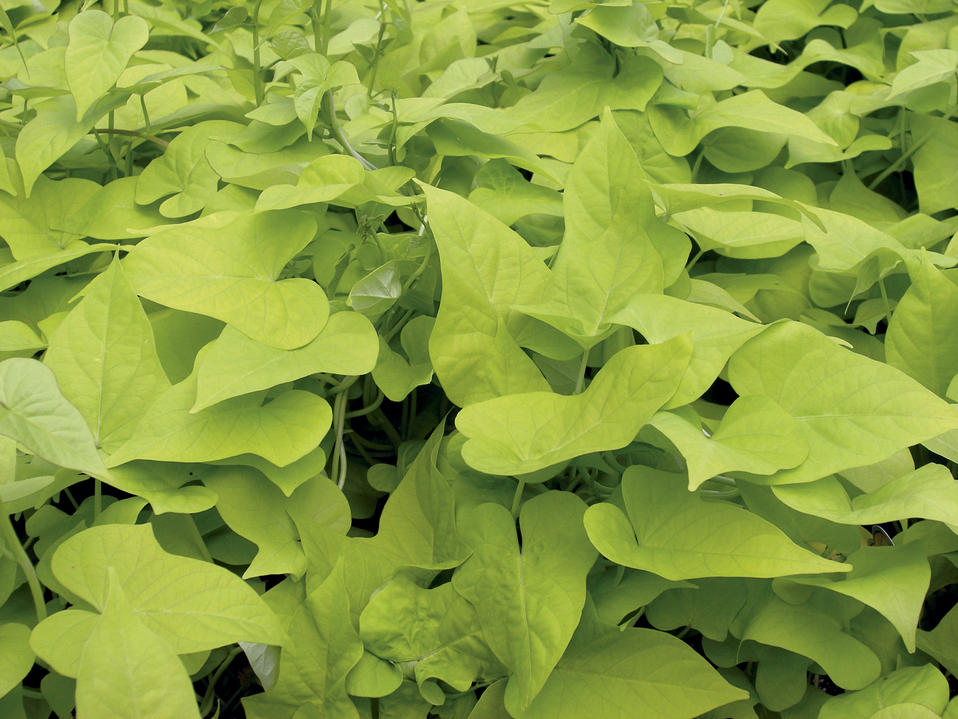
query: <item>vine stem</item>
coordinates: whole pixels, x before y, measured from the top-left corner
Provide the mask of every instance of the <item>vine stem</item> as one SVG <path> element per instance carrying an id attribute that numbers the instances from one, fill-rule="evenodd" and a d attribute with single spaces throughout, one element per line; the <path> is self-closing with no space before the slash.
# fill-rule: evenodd
<path id="1" fill-rule="evenodd" d="M 519 479 L 512 503 L 511 512 L 514 518 L 518 516 L 521 500 L 525 487 L 525 480 Z"/>
<path id="2" fill-rule="evenodd" d="M 583 391 L 588 359 L 591 350 L 586 349 L 583 353 L 582 358 L 577 377 L 575 390 L 575 394 L 579 394 Z"/>
<path id="3" fill-rule="evenodd" d="M 95 135 L 103 134 L 108 135 L 123 135 L 135 137 L 151 141 L 165 148 L 169 146 L 169 142 L 153 135 L 134 130 L 128 130 L 112 128 L 113 129 L 95 129 L 90 132 Z"/>
<path id="4" fill-rule="evenodd" d="M 0 537 L 2 537 L 7 548 L 13 555 L 18 565 L 25 575 L 32 597 L 38 622 L 44 620 L 47 616 L 46 605 L 43 595 L 43 590 L 36 573 L 35 568 L 18 538 L 3 502 L 0 499 Z"/>

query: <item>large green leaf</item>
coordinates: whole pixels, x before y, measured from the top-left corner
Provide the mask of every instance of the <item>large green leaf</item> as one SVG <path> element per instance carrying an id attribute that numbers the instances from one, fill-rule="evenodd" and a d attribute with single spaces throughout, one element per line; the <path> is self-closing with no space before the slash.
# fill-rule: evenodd
<path id="1" fill-rule="evenodd" d="M 944 396 L 952 379 L 958 374 L 958 287 L 954 280 L 954 272 L 942 272 L 925 260 L 913 278 L 913 282 L 896 307 L 888 326 L 885 342 L 887 362 L 913 377 L 940 396 Z"/>
<path id="2" fill-rule="evenodd" d="M 80 12 L 70 22 L 68 30 L 69 38 L 65 55 L 66 78 L 76 103 L 76 115 L 78 119 L 104 94 L 113 87 L 133 55 L 145 45 L 149 38 L 149 27 L 144 19 L 135 15 L 127 15 L 114 22 L 107 13 L 97 9 Z"/>
<path id="3" fill-rule="evenodd" d="M 584 627 L 579 630 L 540 693 L 528 709 L 518 714 L 519 719 L 577 719 L 584 716 L 599 716 L 611 719 L 632 719 L 637 711 L 664 719 L 691 719 L 709 710 L 746 697 L 746 693 L 728 683 L 699 655 L 678 639 L 665 633 L 647 629 L 628 629 L 621 631 L 605 628 Z"/>
<path id="4" fill-rule="evenodd" d="M 764 394 L 777 402 L 802 425 L 809 448 L 808 458 L 795 469 L 785 470 L 771 478 L 774 484 L 787 484 L 812 481 L 841 470 L 875 463 L 890 456 L 898 450 L 937 436 L 958 426 L 958 412 L 897 369 L 842 348 L 824 335 L 804 324 L 785 322 L 767 330 L 747 343 L 732 356 L 729 365 L 729 377 L 732 385 L 740 395 Z"/>
<path id="5" fill-rule="evenodd" d="M 657 345 L 634 346 L 618 351 L 605 365 L 585 391 L 578 395 L 566 396 L 548 392 L 529 392 L 488 400 L 467 406 L 456 416 L 456 426 L 468 439 L 462 450 L 463 457 L 474 469 L 491 474 L 521 474 L 531 472 L 587 453 L 624 447 L 632 441 L 641 428 L 673 395 L 687 367 L 691 348 L 687 337 L 682 336 Z"/>
<path id="6" fill-rule="evenodd" d="M 98 185 L 88 180 L 70 177 L 56 182 L 41 175 L 35 184 L 30 197 L 0 195 L 0 233 L 16 260 L 26 260 L 84 246 L 80 241 L 84 233 L 72 220 L 98 191 Z"/>
<path id="7" fill-rule="evenodd" d="M 190 412 L 196 397 L 196 378 L 195 374 L 161 394 L 144 413 L 131 438 L 109 456 L 109 465 L 116 466 L 134 459 L 148 459 L 176 462 L 208 462 L 246 453 L 256 454 L 278 466 L 283 467 L 303 457 L 317 447 L 331 425 L 332 412 L 328 402 L 313 393 L 301 390 L 286 390 L 264 403 L 262 393 L 236 397 L 195 413 Z"/>
<path id="8" fill-rule="evenodd" d="M 149 631 L 155 633 L 178 654 L 205 650 L 241 641 L 282 644 L 283 633 L 275 617 L 252 588 L 228 570 L 206 562 L 167 553 L 158 544 L 149 525 L 115 525 L 96 526 L 75 534 L 60 545 L 53 556 L 51 567 L 56 578 L 69 590 L 101 612 L 108 612 L 112 590 L 108 577 L 112 574 L 125 595 L 130 608 Z M 36 642 L 43 632 L 34 634 L 33 646 L 41 656 L 46 656 L 47 642 Z M 56 636 L 45 635 L 56 643 Z"/>
<path id="9" fill-rule="evenodd" d="M 939 716 L 944 710 L 949 697 L 948 683 L 944 676 L 933 665 L 903 667 L 884 676 L 881 681 L 861 690 L 830 697 L 822 707 L 818 719 L 870 719 L 877 717 L 892 719 L 894 715 L 879 712 L 883 709 L 901 705 L 909 705 L 926 708 L 928 716 Z M 899 716 L 921 717 L 922 713 L 913 713 L 917 710 L 910 708 Z"/>
<path id="10" fill-rule="evenodd" d="M 0 434 L 11 437 L 30 451 L 52 463 L 70 469 L 78 470 L 96 476 L 105 476 L 106 469 L 97 451 L 94 439 L 86 422 L 80 412 L 62 395 L 53 372 L 38 361 L 30 359 L 13 358 L 0 362 Z"/>
<path id="11" fill-rule="evenodd" d="M 851 571 L 851 566 L 825 559 L 795 544 L 775 525 L 739 506 L 721 501 L 710 501 L 687 491 L 684 476 L 641 467 L 631 467 L 623 474 L 622 491 L 628 517 L 614 504 L 602 503 L 590 507 L 585 516 L 585 524 L 590 540 L 602 554 L 618 564 L 652 572 L 671 580 L 693 579 L 700 577 L 769 577 Z"/>
<path id="12" fill-rule="evenodd" d="M 200 715 L 190 679 L 183 664 L 168 644 L 153 632 L 143 618 L 125 598 L 121 581 L 112 569 L 107 574 L 108 590 L 102 616 L 96 623 L 83 649 L 77 677 L 76 694 L 77 719 L 87 719 L 108 716 L 118 719 L 139 719 L 175 716 L 187 719 L 199 719 Z"/>
<path id="13" fill-rule="evenodd" d="M 522 536 L 522 548 L 518 545 L 514 518 L 503 506 L 492 504 L 482 504 L 469 515 L 464 532 L 473 549 L 472 557 L 452 576 L 455 589 L 475 606 L 484 639 L 501 662 L 512 672 L 506 690 L 506 703 L 513 715 L 525 711 L 542 688 L 570 640 L 579 621 L 586 597 L 585 578 L 596 557 L 581 526 L 585 506 L 581 499 L 569 493 L 550 492 L 525 502 L 520 512 L 519 525 Z"/>
<path id="14" fill-rule="evenodd" d="M 360 375 L 371 371 L 375 365 L 378 351 L 378 341 L 371 323 L 358 312 L 335 312 L 317 336 L 305 346 L 290 350 L 280 349 L 257 341 L 229 326 L 225 328 L 219 338 L 206 349 L 200 358 L 197 370 L 197 387 L 196 400 L 191 411 L 197 412 L 228 399 L 285 383 L 313 374 L 324 372 L 335 374 Z"/>
<path id="15" fill-rule="evenodd" d="M 216 214 L 202 220 L 160 231 L 137 245 L 124 261 L 125 270 L 136 291 L 143 297 L 176 309 L 203 314 L 222 320 L 255 340 L 282 349 L 292 349 L 305 345 L 317 336 L 328 318 L 328 303 L 322 288 L 314 282 L 300 277 L 279 279 L 284 266 L 311 241 L 316 230 L 315 220 L 305 214 L 289 210 L 283 212 L 233 215 Z"/>
<path id="16" fill-rule="evenodd" d="M 739 471 L 768 476 L 781 469 L 794 467 L 802 462 L 809 453 L 799 424 L 773 401 L 763 395 L 737 398 L 726 411 L 720 424 L 711 434 L 683 413 L 673 412 L 658 412 L 649 423 L 665 435 L 679 450 L 687 464 L 690 490 L 694 490 L 706 480 L 724 472 Z"/>
<path id="17" fill-rule="evenodd" d="M 493 217 L 454 193 L 423 186 L 427 201 L 428 216 L 439 251 L 444 287 L 439 310 L 429 344 L 433 367 L 449 399 L 460 405 L 518 392 L 550 388 L 532 361 L 515 342 L 512 333 L 524 319 L 511 309 L 515 304 L 533 304 L 547 294 L 552 282 L 548 269 L 521 237 Z"/>
<path id="18" fill-rule="evenodd" d="M 92 429 L 95 441 L 107 451 L 117 448 L 129 438 L 146 405 L 170 386 L 157 355 L 151 325 L 118 260 L 114 260 L 107 270 L 96 277 L 86 289 L 84 297 L 61 323 L 51 339 L 44 360 L 57 376 L 65 397 L 79 409 Z"/>

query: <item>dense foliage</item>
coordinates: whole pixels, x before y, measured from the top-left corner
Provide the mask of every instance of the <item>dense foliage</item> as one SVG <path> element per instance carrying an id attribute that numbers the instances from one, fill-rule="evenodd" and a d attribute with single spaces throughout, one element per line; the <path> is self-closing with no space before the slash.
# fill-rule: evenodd
<path id="1" fill-rule="evenodd" d="M 958 228 L 958 5 L 952 0 L 526 0 L 117 0 L 113 1 L 2 0 L 0 27 L 0 717 L 100 719 L 245 716 L 251 719 L 602 719 L 958 717 L 948 684 L 958 672 L 958 410 Z"/>

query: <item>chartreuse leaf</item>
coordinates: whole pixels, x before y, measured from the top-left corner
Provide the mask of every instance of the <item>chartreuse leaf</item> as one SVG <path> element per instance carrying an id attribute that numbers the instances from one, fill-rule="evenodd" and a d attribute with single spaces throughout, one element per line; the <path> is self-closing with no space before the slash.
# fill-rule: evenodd
<path id="1" fill-rule="evenodd" d="M 612 320 L 636 329 L 649 343 L 659 344 L 685 333 L 691 334 L 692 353 L 688 368 L 676 392 L 665 405 L 669 408 L 682 406 L 700 397 L 719 375 L 731 355 L 749 339 L 763 330 L 763 326 L 737 318 L 729 312 L 665 295 L 638 294 Z"/>
<path id="2" fill-rule="evenodd" d="M 371 374 L 376 384 L 390 401 L 401 401 L 416 387 L 429 383 L 433 375 L 433 369 L 428 353 L 429 338 L 434 326 L 434 319 L 427 316 L 419 316 L 412 319 L 403 326 L 400 335 L 400 342 L 406 358 L 393 351 L 381 337 L 378 360 Z"/>
<path id="3" fill-rule="evenodd" d="M 163 230 L 141 242 L 124 260 L 124 267 L 137 293 L 146 298 L 175 309 L 207 315 L 222 320 L 255 340 L 282 349 L 292 349 L 306 344 L 317 336 L 328 318 L 328 302 L 322 288 L 314 282 L 301 277 L 279 279 L 284 266 L 312 240 L 317 225 L 311 217 L 294 210 L 272 213 L 242 214 L 237 217 L 214 215 L 197 222 Z"/>
<path id="4" fill-rule="evenodd" d="M 456 426 L 468 439 L 462 450 L 463 459 L 472 467 L 488 474 L 524 474 L 591 452 L 624 447 L 632 441 L 640 429 L 674 393 L 688 365 L 691 347 L 687 337 L 678 337 L 661 344 L 627 347 L 612 356 L 585 391 L 579 395 L 566 396 L 548 392 L 530 392 L 488 400 L 467 406 L 457 415 Z"/>
<path id="5" fill-rule="evenodd" d="M 276 717 L 295 717 L 324 716 L 358 719 L 359 714 L 346 691 L 347 676 L 363 655 L 363 646 L 350 618 L 349 599 L 346 591 L 344 562 L 340 560 L 322 583 L 298 604 L 289 621 L 286 633 L 297 640 L 283 647 L 278 682 L 266 693 L 244 698 L 243 705 L 249 719 L 264 719 Z"/>
<path id="6" fill-rule="evenodd" d="M 683 157 L 690 153 L 707 134 L 722 127 L 739 127 L 760 133 L 773 133 L 834 146 L 836 142 L 804 114 L 774 102 L 760 90 L 752 90 L 714 103 L 709 96 L 702 96 L 702 106 L 690 118 L 683 109 L 667 105 L 652 105 L 649 109 L 649 120 L 655 135 L 669 154 Z"/>
<path id="7" fill-rule="evenodd" d="M 681 580 L 702 577 L 767 577 L 849 571 L 852 567 L 825 559 L 795 544 L 775 525 L 739 506 L 720 501 L 709 501 L 687 491 L 684 476 L 636 466 L 628 469 L 623 476 L 622 491 L 628 517 L 612 503 L 601 503 L 590 507 L 585 516 L 585 524 L 590 540 L 602 554 L 618 564 L 655 573 L 670 580 Z"/>
<path id="8" fill-rule="evenodd" d="M 533 390 L 548 390 L 549 386 L 533 362 L 516 343 L 511 333 L 523 319 L 511 309 L 513 305 L 535 303 L 548 293 L 552 282 L 549 270 L 522 238 L 500 222 L 463 198 L 453 193 L 422 185 L 427 201 L 428 216 L 440 255 L 443 289 L 439 310 L 429 343 L 429 351 L 435 371 L 449 399 L 460 406 L 494 397 Z"/>
<path id="9" fill-rule="evenodd" d="M 861 689 L 877 679 L 881 672 L 881 664 L 874 652 L 864 644 L 843 631 L 841 620 L 809 604 L 791 605 L 776 597 L 771 597 L 747 620 L 741 638 L 783 648 L 814 660 L 822 667 L 834 683 L 847 690 Z"/>
<path id="10" fill-rule="evenodd" d="M 564 197 L 565 235 L 553 265 L 559 314 L 557 325 L 562 329 L 572 321 L 572 329 L 586 346 L 594 344 L 598 335 L 608 327 L 611 318 L 626 305 L 636 293 L 661 293 L 664 287 L 662 259 L 651 236 L 667 232 L 665 226 L 655 217 L 651 193 L 634 151 L 608 111 L 603 116 L 600 127 L 580 154 L 567 179 Z M 540 311 L 531 313 L 542 317 Z"/>
<path id="11" fill-rule="evenodd" d="M 808 458 L 796 468 L 778 473 L 770 480 L 777 485 L 812 481 L 841 470 L 875 463 L 890 456 L 898 450 L 932 438 L 958 426 L 958 412 L 899 370 L 840 347 L 815 329 L 796 322 L 786 322 L 770 328 L 748 342 L 733 355 L 729 363 L 729 380 L 739 395 L 764 394 L 777 402 L 802 425 L 809 448 Z"/>
<path id="12" fill-rule="evenodd" d="M 107 472 L 96 448 L 94 439 L 86 422 L 78 410 L 62 395 L 53 372 L 35 359 L 12 358 L 0 362 L 0 435 L 10 437 L 38 456 L 61 467 L 78 470 L 95 476 L 104 476 Z"/>
<path id="13" fill-rule="evenodd" d="M 918 138 L 925 141 L 916 151 L 913 158 L 915 183 L 921 211 L 929 214 L 956 207 L 958 203 L 953 191 L 958 175 L 955 165 L 950 160 L 958 150 L 958 126 L 948 119 L 914 113 L 910 116 L 913 130 Z"/>
<path id="14" fill-rule="evenodd" d="M 581 526 L 585 503 L 573 494 L 553 491 L 537 496 L 523 504 L 519 517 L 522 544 L 521 551 L 517 541 L 514 518 L 506 508 L 495 504 L 480 504 L 467 518 L 464 533 L 474 553 L 453 576 L 452 586 L 475 607 L 484 638 L 498 659 L 512 672 L 506 690 L 506 705 L 514 716 L 525 711 L 542 688 L 566 647 L 579 621 L 586 598 L 586 576 L 596 557 Z"/>
<path id="15" fill-rule="evenodd" d="M 345 311 L 333 314 L 315 339 L 297 349 L 285 350 L 254 340 L 229 325 L 205 351 L 198 362 L 196 399 L 191 411 L 198 412 L 225 400 L 292 381 L 315 373 L 326 372 L 335 374 L 360 375 L 371 371 L 376 363 L 379 342 L 372 324 L 358 312 Z"/>
<path id="16" fill-rule="evenodd" d="M 144 19 L 135 15 L 127 15 L 114 22 L 106 12 L 95 9 L 81 12 L 71 20 L 68 29 L 69 39 L 66 50 L 65 59 L 66 78 L 71 92 L 76 102 L 76 118 L 81 118 L 90 107 L 115 84 L 132 56 L 146 44 L 149 38 L 149 27 Z"/>
<path id="17" fill-rule="evenodd" d="M 116 252 L 116 245 L 104 243 L 89 245 L 81 242 L 71 244 L 69 249 L 56 251 L 3 265 L 0 269 L 0 291 L 4 291 L 14 287 L 23 282 L 34 278 L 50 269 L 87 255 L 103 252 Z"/>
<path id="18" fill-rule="evenodd" d="M 34 664 L 35 655 L 29 644 L 30 628 L 25 625 L 13 622 L 6 622 L 0 625 L 0 697 L 5 695 L 17 686 L 27 675 Z"/>
<path id="19" fill-rule="evenodd" d="M 952 380 L 958 373 L 958 285 L 954 282 L 955 271 L 944 272 L 936 268 L 926 259 L 914 274 L 911 285 L 897 305 L 888 325 L 885 341 L 886 361 L 914 378 L 940 396 L 944 396 Z"/>
<path id="20" fill-rule="evenodd" d="M 230 571 L 206 562 L 167 553 L 158 544 L 149 525 L 128 525 L 112 524 L 86 529 L 64 541 L 54 553 L 51 566 L 54 575 L 66 588 L 101 612 L 109 605 L 109 572 L 114 572 L 131 609 L 152 633 L 156 634 L 178 654 L 201 651 L 241 641 L 281 644 L 283 636 L 275 617 L 252 588 Z M 40 656 L 56 652 L 47 642 L 58 642 L 58 636 L 37 629 L 31 641 Z M 56 621 L 57 613 L 44 622 Z"/>
<path id="21" fill-rule="evenodd" d="M 298 460 L 316 448 L 331 425 L 332 411 L 327 402 L 315 394 L 301 390 L 286 390 L 263 404 L 261 394 L 246 395 L 228 400 L 196 413 L 190 411 L 196 395 L 196 373 L 158 397 L 144 414 L 132 437 L 108 457 L 110 466 L 116 466 L 134 459 L 147 459 L 176 462 L 208 462 L 246 453 L 256 454 L 281 467 Z"/>
<path id="22" fill-rule="evenodd" d="M 221 468 L 204 478 L 203 483 L 217 495 L 216 507 L 219 514 L 231 529 L 257 545 L 259 551 L 242 575 L 244 579 L 269 574 L 288 574 L 300 578 L 305 570 L 305 558 L 294 523 L 286 511 L 287 498 L 279 488 L 254 469 L 246 467 Z M 319 477 L 316 481 L 330 483 L 325 477 Z"/>
<path id="23" fill-rule="evenodd" d="M 186 129 L 171 141 L 169 146 L 162 155 L 151 162 L 137 177 L 135 199 L 137 204 L 150 204 L 162 198 L 169 197 L 159 206 L 159 212 L 165 217 L 175 218 L 189 215 L 203 209 L 217 193 L 219 177 L 206 161 L 205 150 L 211 138 L 223 136 L 242 128 L 237 123 L 215 120 L 196 124 Z"/>
<path id="24" fill-rule="evenodd" d="M 93 719 L 106 716 L 122 719 L 141 719 L 173 716 L 199 719 L 200 715 L 190 679 L 183 664 L 168 644 L 154 633 L 124 595 L 122 582 L 113 568 L 109 568 L 106 575 L 107 591 L 102 616 L 96 623 L 83 649 L 77 677 L 76 694 L 77 719 Z"/>
<path id="25" fill-rule="evenodd" d="M 365 170 L 357 160 L 349 156 L 337 154 L 331 154 L 315 159 L 306 166 L 295 185 L 285 184 L 278 184 L 267 187 L 256 201 L 256 211 L 262 211 L 287 208 L 307 204 L 333 201 L 365 180 Z"/>
<path id="26" fill-rule="evenodd" d="M 206 511 L 215 505 L 217 498 L 215 493 L 203 486 L 188 483 L 198 478 L 203 469 L 201 465 L 182 463 L 162 463 L 146 461 L 134 461 L 111 469 L 109 479 L 110 484 L 120 490 L 143 498 L 149 502 L 156 514 L 168 513 L 191 514 Z"/>
<path id="27" fill-rule="evenodd" d="M 772 489 L 777 498 L 795 510 L 842 524 L 858 525 L 875 524 L 898 520 L 902 517 L 932 519 L 958 525 L 958 488 L 949 470 L 942 465 L 932 463 L 893 479 L 870 492 L 853 495 L 835 477 L 827 477 L 809 484 L 776 486 Z"/>
<path id="28" fill-rule="evenodd" d="M 146 405 L 170 386 L 157 355 L 151 325 L 118 260 L 114 260 L 106 271 L 97 276 L 85 290 L 85 296 L 60 324 L 50 341 L 44 360 L 57 376 L 65 395 L 80 411 L 93 431 L 95 442 L 107 451 L 117 448 L 130 437 Z"/>
<path id="29" fill-rule="evenodd" d="M 487 670 L 498 666 L 498 662 L 484 642 L 476 610 L 468 601 L 455 592 L 450 582 L 431 589 L 425 589 L 400 575 L 374 595 L 360 616 L 360 634 L 367 651 L 397 664 L 412 663 L 416 680 L 421 686 L 427 679 L 439 679 L 459 691 L 465 691 Z"/>
<path id="30" fill-rule="evenodd" d="M 82 231 L 78 232 L 74 219 L 99 189 L 97 184 L 84 179 L 70 177 L 56 182 L 44 176 L 38 178 L 30 197 L 0 195 L 0 234 L 16 260 L 25 260 L 46 255 L 70 248 L 82 247 Z"/>
<path id="31" fill-rule="evenodd" d="M 939 716 L 944 712 L 949 696 L 948 682 L 939 670 L 930 665 L 903 667 L 886 675 L 878 682 L 858 691 L 829 697 L 818 714 L 818 719 L 892 719 L 896 716 L 921 718 L 924 714 L 915 712 L 909 705 L 926 708 L 928 716 Z M 901 714 L 882 712 L 896 706 L 905 705 Z"/>
<path id="32" fill-rule="evenodd" d="M 773 401 L 763 395 L 737 398 L 726 411 L 719 426 L 711 435 L 681 412 L 658 412 L 649 423 L 661 432 L 677 447 L 687 463 L 690 490 L 694 490 L 706 480 L 724 472 L 739 471 L 768 476 L 781 469 L 798 466 L 809 452 L 799 423 Z"/>
<path id="33" fill-rule="evenodd" d="M 931 577 L 931 572 L 923 548 L 906 545 L 887 547 L 864 547 L 849 555 L 848 560 L 854 569 L 839 580 L 821 577 L 795 578 L 781 581 L 825 588 L 854 598 L 874 608 L 893 624 L 901 636 L 909 652 L 914 652 L 916 631 L 919 617 Z"/>
<path id="34" fill-rule="evenodd" d="M 399 667 L 392 663 L 381 659 L 368 651 L 364 651 L 360 661 L 352 668 L 347 676 L 346 683 L 347 692 L 352 696 L 365 697 L 383 697 L 393 694 L 401 685 L 403 681 L 403 674 Z"/>
<path id="35" fill-rule="evenodd" d="M 726 682 L 709 663 L 684 643 L 669 634 L 648 629 L 626 629 L 622 631 L 585 620 L 541 691 L 527 710 L 511 714 L 519 719 L 578 719 L 585 716 L 600 716 L 612 719 L 632 719 L 637 710 L 662 719 L 691 719 L 709 710 L 747 697 L 746 693 Z"/>
<path id="36" fill-rule="evenodd" d="M 917 647 L 941 663 L 953 676 L 958 667 L 958 606 L 954 606 L 945 615 L 931 631 L 919 630 L 917 634 Z"/>

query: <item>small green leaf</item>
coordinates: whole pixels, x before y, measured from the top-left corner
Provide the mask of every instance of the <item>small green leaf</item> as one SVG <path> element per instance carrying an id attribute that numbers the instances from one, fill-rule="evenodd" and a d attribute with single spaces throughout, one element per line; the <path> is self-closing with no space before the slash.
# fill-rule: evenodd
<path id="1" fill-rule="evenodd" d="M 673 395 L 687 367 L 692 346 L 685 336 L 657 345 L 634 346 L 619 351 L 610 359 L 582 394 L 567 396 L 546 392 L 531 392 L 492 399 L 467 406 L 457 415 L 456 426 L 468 439 L 462 450 L 463 457 L 470 466 L 485 473 L 507 475 L 528 473 L 591 452 L 624 447 L 632 441 L 641 428 Z"/>
<path id="2" fill-rule="evenodd" d="M 585 514 L 585 524 L 590 540 L 602 554 L 618 564 L 655 573 L 670 580 L 681 580 L 702 577 L 769 577 L 851 571 L 851 566 L 827 560 L 795 544 L 776 526 L 740 506 L 720 501 L 709 501 L 686 490 L 684 476 L 641 467 L 631 467 L 623 474 L 622 491 L 628 518 L 618 507 L 608 503 L 593 505 Z"/>
<path id="3" fill-rule="evenodd" d="M 135 15 L 126 15 L 114 23 L 108 14 L 97 9 L 80 12 L 70 22 L 68 30 L 69 36 L 65 58 L 66 76 L 71 91 L 76 101 L 76 116 L 79 120 L 89 108 L 114 85 L 133 55 L 149 41 L 149 27 L 144 19 Z"/>
<path id="4" fill-rule="evenodd" d="M 97 451 L 94 439 L 83 417 L 78 410 L 62 396 L 53 372 L 35 359 L 10 358 L 0 363 L 0 434 L 11 437 L 35 454 L 59 466 L 84 472 L 96 476 L 104 476 L 107 472 Z"/>
<path id="5" fill-rule="evenodd" d="M 372 371 L 372 378 L 388 399 L 395 402 L 401 401 L 415 388 L 429 383 L 433 375 L 433 369 L 428 353 L 429 338 L 434 326 L 434 319 L 427 316 L 419 316 L 412 319 L 403 326 L 400 335 L 400 342 L 406 358 L 393 351 L 381 337 L 378 361 Z"/>
<path id="6" fill-rule="evenodd" d="M 694 490 L 709 478 L 725 472 L 739 471 L 768 476 L 781 469 L 795 467 L 804 460 L 808 452 L 800 425 L 773 401 L 762 395 L 737 398 L 726 411 L 717 429 L 711 434 L 680 413 L 658 412 L 649 424 L 664 434 L 679 450 L 686 461 L 689 480 L 689 489 Z"/>

